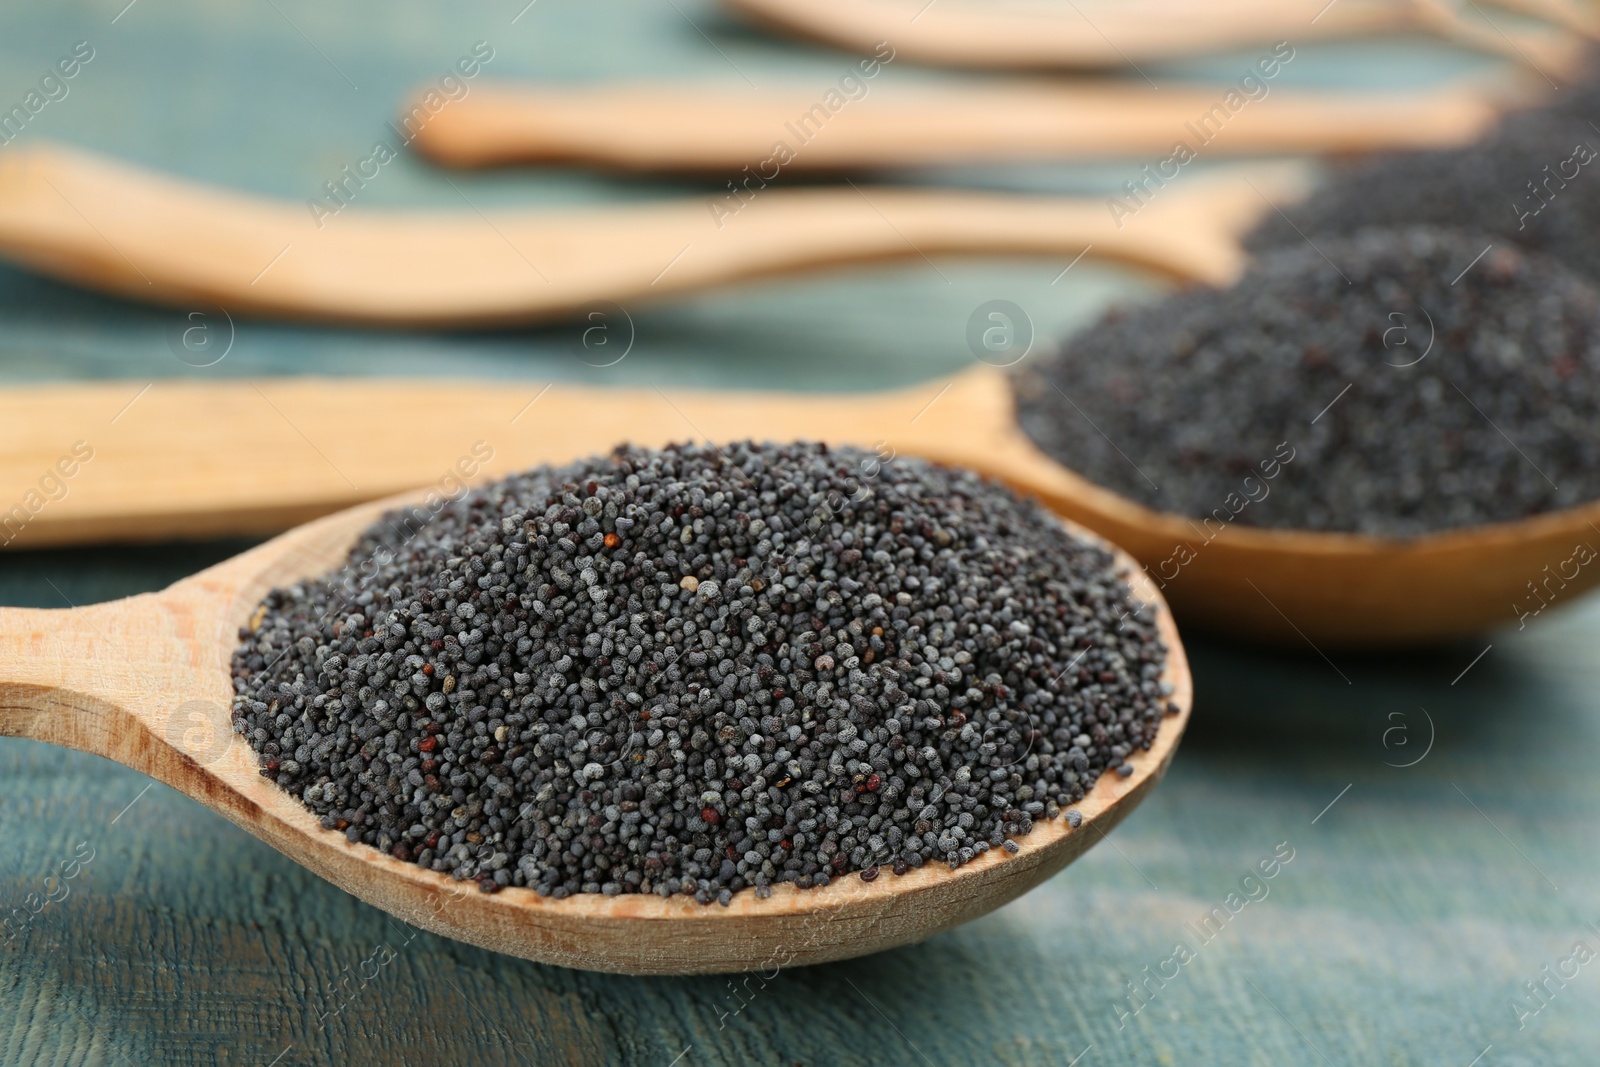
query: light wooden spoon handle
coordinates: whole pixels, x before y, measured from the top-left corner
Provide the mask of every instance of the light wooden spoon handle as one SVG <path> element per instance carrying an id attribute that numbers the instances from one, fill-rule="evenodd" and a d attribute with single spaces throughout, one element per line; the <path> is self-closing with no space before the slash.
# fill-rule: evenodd
<path id="1" fill-rule="evenodd" d="M 103 612 L 89 607 L 75 626 L 71 611 L 0 608 L 0 736 L 24 737 L 104 755 L 110 741 L 107 711 L 72 674 L 75 666 L 87 664 L 94 659 L 91 624 L 100 622 Z"/>
<path id="2" fill-rule="evenodd" d="M 228 666 L 239 628 L 275 578 L 298 578 L 288 567 L 254 576 L 250 552 L 161 591 L 99 604 L 42 609 L 0 608 L 0 736 L 23 737 L 105 757 L 175 787 L 292 855 L 286 839 L 263 814 L 263 793 L 248 746 L 233 734 Z M 326 568 L 336 556 L 319 557 L 315 530 L 297 554 Z M 241 786 L 219 781 L 214 772 L 225 755 L 234 761 Z"/>
<path id="3" fill-rule="evenodd" d="M 23 387 L 0 392 L 0 499 L 19 503 L 0 515 L 0 543 L 19 548 L 88 541 L 191 538 L 275 532 L 356 503 L 422 487 L 450 496 L 472 483 L 545 462 L 559 462 L 605 452 L 624 442 L 653 446 L 691 439 L 806 439 L 884 447 L 896 453 L 972 455 L 971 466 L 999 458 L 994 435 L 1011 431 L 1010 390 L 998 371 L 981 371 L 902 392 L 838 396 L 611 389 L 547 383 L 483 383 L 309 378 L 221 382 L 177 380 Z M 604 324 L 622 347 L 625 322 Z"/>
<path id="4" fill-rule="evenodd" d="M 758 23 L 869 55 L 884 43 L 909 61 L 963 67 L 1021 69 L 1107 68 L 1281 40 L 1291 42 L 1376 35 L 1420 29 L 1557 74 L 1569 73 L 1582 61 L 1583 45 L 1564 31 L 1481 26 L 1425 0 L 1235 0 L 1224 5 L 1171 3 L 1166 0 L 1137 0 L 1095 7 L 1074 3 L 1069 10 L 1052 5 L 923 4 L 920 0 L 724 0 L 725 4 Z"/>
<path id="5" fill-rule="evenodd" d="M 837 87 L 743 92 L 723 88 L 631 85 L 573 89 L 483 85 L 418 126 L 411 144 L 440 163 L 461 167 L 544 161 L 574 162 L 632 171 L 722 170 L 731 184 L 797 171 L 1071 157 L 1089 158 L 1169 153 L 1178 139 L 1211 153 L 1348 152 L 1461 144 L 1481 133 L 1499 110 L 1481 93 L 1462 90 L 1396 95 L 1279 92 L 1258 78 L 1249 98 L 1232 87 L 1153 90 L 1141 84 L 1076 86 L 1041 83 L 994 88 L 908 92 L 874 88 L 858 76 L 844 92 Z"/>
<path id="6" fill-rule="evenodd" d="M 1263 205 L 1244 182 L 1208 191 L 1164 190 L 1134 219 L 1112 217 L 1104 200 L 889 188 L 741 189 L 738 195 L 590 209 L 429 214 L 359 210 L 317 219 L 306 207 L 220 191 L 65 150 L 36 150 L 0 155 L 0 254 L 52 276 L 138 299 L 190 309 L 213 303 L 234 312 L 379 324 L 484 325 L 569 315 L 600 299 L 628 304 L 772 275 L 843 264 L 957 254 L 1093 254 L 1145 265 L 1183 277 L 1225 281 L 1241 264 L 1232 233 Z"/>
<path id="7" fill-rule="evenodd" d="M 347 552 L 355 532 L 374 520 L 386 504 L 372 501 L 339 520 L 311 525 L 217 565 L 161 591 L 88 606 L 62 605 L 48 609 L 0 608 L 0 736 L 25 737 L 107 757 L 176 787 L 260 834 L 262 809 L 250 799 L 260 795 L 253 756 L 230 752 L 241 763 L 243 788 L 220 788 L 208 772 L 231 749 L 248 750 L 232 733 L 230 662 L 239 632 L 268 589 L 334 568 Z M 139 461 L 140 447 L 157 444 L 147 426 L 120 443 L 101 438 L 104 447 L 67 480 L 69 495 L 50 504 L 70 511 L 79 488 L 90 489 L 93 465 L 104 460 L 107 479 L 142 478 L 148 489 L 164 489 L 151 453 Z M 203 478 L 204 459 L 168 456 Z M 233 462 L 237 455 L 224 448 L 219 460 Z M 266 839 L 283 848 L 282 835 L 266 834 Z M 116 491 L 137 497 L 137 490 L 124 485 Z M 191 411 L 203 423 L 209 416 Z"/>

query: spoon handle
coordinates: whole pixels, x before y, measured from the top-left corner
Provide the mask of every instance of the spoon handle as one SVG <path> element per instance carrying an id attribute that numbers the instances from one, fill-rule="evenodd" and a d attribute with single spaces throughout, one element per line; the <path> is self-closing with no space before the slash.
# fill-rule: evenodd
<path id="1" fill-rule="evenodd" d="M 1006 452 L 998 443 L 1011 426 L 1010 388 L 999 372 L 983 369 L 899 392 L 847 396 L 608 389 L 542 382 L 472 384 L 436 381 L 289 379 L 205 383 L 187 380 L 37 386 L 0 391 L 0 499 L 20 502 L 0 518 L 0 542 L 14 549 L 69 543 L 208 537 L 276 532 L 353 504 L 427 486 L 437 500 L 460 494 L 466 485 L 535 465 L 603 453 L 624 442 L 653 446 L 691 439 L 812 439 L 877 449 L 880 455 L 918 454 L 979 467 L 1001 464 Z M 42 478 L 77 441 L 89 445 L 71 478 Z M 623 333 L 626 323 L 612 322 L 590 328 Z"/>
<path id="2" fill-rule="evenodd" d="M 430 116 L 420 100 L 405 114 L 424 117 L 405 129 L 415 147 L 442 164 L 461 167 L 544 161 L 572 162 L 628 171 L 722 171 L 731 189 L 751 176 L 769 181 L 786 172 L 1061 158 L 1169 155 L 1176 140 L 1201 145 L 1207 153 L 1350 152 L 1460 144 L 1482 132 L 1498 111 L 1483 93 L 1462 90 L 1392 95 L 1276 92 L 1258 78 L 1248 98 L 1231 86 L 1154 91 L 1142 83 L 1078 86 L 1039 83 L 997 88 L 911 92 L 876 90 L 857 76 L 844 93 L 837 87 L 751 92 L 659 85 L 608 86 L 577 89 L 485 85 Z"/>
<path id="3" fill-rule="evenodd" d="M 29 738 L 111 758 L 138 768 L 146 756 L 147 738 L 129 736 L 125 708 L 161 702 L 163 690 L 175 705 L 189 672 L 173 668 L 187 651 L 180 641 L 166 652 L 174 661 L 163 663 L 163 655 L 129 654 L 129 648 L 153 648 L 159 643 L 151 637 L 164 627 L 154 597 L 142 596 L 111 603 L 80 607 L 66 605 L 58 609 L 0 608 L 0 735 Z M 128 637 L 136 632 L 147 635 L 141 642 L 130 644 Z"/>
<path id="4" fill-rule="evenodd" d="M 73 727 L 93 723 L 92 715 L 77 715 L 62 690 L 47 677 L 49 665 L 67 663 L 60 630 L 64 612 L 36 609 L 0 608 L 0 695 L 0 736 L 29 738 L 59 743 L 57 737 Z"/>
<path id="5" fill-rule="evenodd" d="M 1170 191 L 1151 178 L 1120 216 L 1107 200 L 882 187 L 802 189 L 765 188 L 758 180 L 724 196 L 600 208 L 507 212 L 468 209 L 452 214 L 350 210 L 268 201 L 199 186 L 66 150 L 33 150 L 0 157 L 0 255 L 61 279 L 196 313 L 199 309 L 376 324 L 478 326 L 572 315 L 598 300 L 630 303 L 826 266 L 951 254 L 1044 254 L 1071 258 L 1086 250 L 1186 277 L 1225 282 L 1242 263 L 1233 234 L 1266 208 L 1256 185 L 1234 179 L 1226 188 L 1195 181 Z M 356 175 L 347 195 L 359 196 Z"/>

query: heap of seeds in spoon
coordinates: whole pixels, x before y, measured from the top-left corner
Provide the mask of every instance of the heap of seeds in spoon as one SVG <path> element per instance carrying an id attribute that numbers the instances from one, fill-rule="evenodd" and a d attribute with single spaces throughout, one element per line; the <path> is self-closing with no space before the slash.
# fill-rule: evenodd
<path id="1" fill-rule="evenodd" d="M 1183 291 L 1152 307 L 1113 313 L 1048 359 L 1022 367 L 1014 382 L 1021 427 L 1041 449 L 1093 481 L 1149 506 L 1208 521 L 1195 527 L 1202 538 L 1226 523 L 1400 536 L 1515 519 L 1600 498 L 1600 292 L 1557 262 L 1474 233 L 1410 227 L 1302 242 L 1263 255 L 1234 288 Z"/>
<path id="2" fill-rule="evenodd" d="M 1485 232 L 1489 240 L 1550 254 L 1591 279 L 1600 279 L 1600 188 L 1600 85 L 1590 84 L 1545 108 L 1508 114 L 1495 130 L 1475 143 L 1452 149 L 1385 154 L 1334 172 L 1305 202 L 1269 214 L 1245 244 L 1257 252 L 1375 226 L 1434 225 Z"/>
<path id="3" fill-rule="evenodd" d="M 396 515 L 369 530 L 337 574 L 272 593 L 234 656 L 235 726 L 262 755 L 263 773 L 351 839 L 490 890 L 523 885 L 548 895 L 650 892 L 725 903 L 743 887 L 818 886 L 853 871 L 868 880 L 935 861 L 956 866 L 1065 811 L 1106 773 L 1152 743 L 1169 706 L 1154 612 L 1131 596 L 1107 551 L 1068 534 L 1048 511 L 968 472 L 823 445 L 745 445 L 619 451 L 554 470 L 542 468 L 476 489 L 427 521 Z"/>

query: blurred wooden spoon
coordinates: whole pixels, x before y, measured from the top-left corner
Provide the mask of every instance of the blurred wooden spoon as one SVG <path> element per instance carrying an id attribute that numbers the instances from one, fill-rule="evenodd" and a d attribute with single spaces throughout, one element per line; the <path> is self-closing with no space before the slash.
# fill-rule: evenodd
<path id="1" fill-rule="evenodd" d="M 1181 277 L 1227 281 L 1244 261 L 1236 241 L 1262 210 L 1261 196 L 1243 183 L 1192 182 L 1154 197 L 1134 221 L 1114 216 L 1103 199 L 875 187 L 778 189 L 652 203 L 527 211 L 428 213 L 355 209 L 326 218 L 303 206 L 209 188 L 62 148 L 0 153 L 0 256 L 53 277 L 138 300 L 190 309 L 218 304 L 233 313 L 379 325 L 486 326 L 571 316 L 598 299 L 630 303 L 826 266 L 955 254 L 1092 254 L 1146 266 Z M 1258 171 L 1255 188 L 1280 193 L 1306 184 L 1302 170 Z"/>
<path id="2" fill-rule="evenodd" d="M 1410 32 L 1431 34 L 1458 44 L 1509 58 L 1555 78 L 1575 72 L 1585 53 L 1584 42 L 1565 29 L 1498 23 L 1478 9 L 1476 19 L 1444 0 L 1233 0 L 1220 4 L 1189 4 L 1158 0 L 1122 0 L 1116 3 L 1004 4 L 919 0 L 723 0 L 730 9 L 763 26 L 868 55 L 886 43 L 898 58 L 941 66 L 1006 69 L 1063 69 L 1108 68 L 1280 41 L 1293 45 L 1318 40 L 1368 37 Z M 1593 21 L 1580 12 L 1572 17 L 1592 29 Z M 1549 0 L 1520 0 L 1543 7 Z"/>
<path id="3" fill-rule="evenodd" d="M 465 480 L 593 454 L 623 440 L 653 447 L 684 439 L 815 439 L 919 456 L 988 473 L 1118 544 L 1144 563 L 1184 623 L 1267 641 L 1377 647 L 1436 640 L 1510 622 L 1531 581 L 1570 556 L 1577 542 L 1599 547 L 1600 503 L 1503 524 L 1462 529 L 1406 540 L 1228 525 L 1207 542 L 1186 517 L 1152 510 L 1091 482 L 1039 451 L 1016 425 L 1010 381 L 1001 370 L 982 366 L 941 382 L 896 392 L 837 396 L 608 389 L 568 385 L 309 379 L 205 384 L 188 380 L 24 387 L 0 391 L 0 499 L 25 502 L 0 516 L 0 539 L 13 547 L 268 532 L 412 486 L 431 486 L 438 495 L 461 490 Z M 52 471 L 77 440 L 94 451 L 92 460 L 41 489 L 41 472 Z M 1600 568 L 1584 568 L 1546 593 L 1552 599 L 1577 595 L 1600 581 Z M 588 325 L 625 351 L 627 322 L 615 318 Z M 1199 545 L 1182 568 L 1166 566 L 1180 545 Z"/>
<path id="4" fill-rule="evenodd" d="M 432 114 L 419 100 L 404 113 L 400 125 L 419 151 L 442 164 L 459 167 L 548 162 L 574 163 L 634 172 L 721 171 L 743 192 L 758 190 L 781 173 L 1045 159 L 1086 159 L 1170 153 L 1175 140 L 1204 141 L 1207 154 L 1340 153 L 1459 145 L 1478 137 L 1502 109 L 1489 93 L 1464 87 L 1424 93 L 1314 93 L 1273 90 L 1260 81 L 1261 98 L 1247 98 L 1232 85 L 1153 89 L 1141 83 L 1067 85 L 1043 82 L 940 90 L 874 89 L 854 99 L 801 89 L 751 91 L 644 84 L 567 88 L 486 84 Z M 1243 103 L 1234 111 L 1225 102 L 1229 97 Z"/>

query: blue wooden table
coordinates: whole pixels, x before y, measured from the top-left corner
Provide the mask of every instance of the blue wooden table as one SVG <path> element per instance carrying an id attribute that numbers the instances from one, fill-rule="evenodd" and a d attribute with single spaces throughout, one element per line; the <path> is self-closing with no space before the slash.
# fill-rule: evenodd
<path id="1" fill-rule="evenodd" d="M 1053 1064 L 1595 1064 L 1600 1051 L 1600 824 L 1600 606 L 1590 603 L 1448 648 L 1383 658 L 1256 651 L 1195 639 L 1195 721 L 1166 783 L 1118 832 L 1049 884 L 989 917 L 911 948 L 742 985 L 726 978 L 630 979 L 542 967 L 423 934 L 346 896 L 185 798 L 102 760 L 28 742 L 0 740 L 0 910 L 23 909 L 0 948 L 0 1064 L 222 1063 Z M 482 76 L 568 82 L 670 77 L 825 89 L 852 65 L 849 56 L 754 35 L 697 0 L 546 0 L 467 4 L 111 1 L 10 6 L 0 14 L 0 111 L 23 99 L 81 41 L 94 55 L 1 152 L 56 139 L 216 183 L 304 202 L 386 136 L 398 99 L 485 42 L 494 52 Z M 967 364 L 966 319 L 990 298 L 1017 302 L 1046 338 L 1083 323 L 1110 302 L 1158 293 L 1155 281 L 1086 261 L 1058 280 L 1065 261 L 942 261 L 781 281 L 634 310 L 638 342 L 622 364 L 596 369 L 572 356 L 572 328 L 438 336 L 243 323 L 225 361 L 201 370 L 176 360 L 167 342 L 174 314 L 98 297 L 0 267 L 0 381 L 296 374 L 460 376 L 698 386 L 864 389 L 926 381 Z M 64 607 L 157 588 L 243 547 L 235 543 L 0 554 L 0 603 Z M 720 183 L 650 183 L 553 170 L 444 177 L 403 156 L 361 190 L 361 206 L 578 203 L 696 192 L 710 197 Z M 1300 49 L 1279 84 L 1342 86 L 1424 84 L 1479 62 L 1437 47 L 1410 42 Z M 1137 162 L 1086 167 L 975 168 L 897 178 L 1055 191 L 1104 191 L 1136 170 Z M 1203 76 L 1233 81 L 1254 57 L 1243 53 L 1145 71 L 1160 85 Z M 881 84 L 960 78 L 892 65 Z"/>

